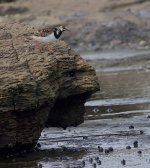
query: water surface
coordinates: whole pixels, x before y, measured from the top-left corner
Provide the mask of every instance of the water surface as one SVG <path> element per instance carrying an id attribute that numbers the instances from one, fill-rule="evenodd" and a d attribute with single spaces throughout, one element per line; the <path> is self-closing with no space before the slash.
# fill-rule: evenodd
<path id="1" fill-rule="evenodd" d="M 85 104 L 86 107 L 85 122 L 76 128 L 68 128 L 64 130 L 60 128 L 48 128 L 43 130 L 39 142 L 42 144 L 41 151 L 31 154 L 27 157 L 18 159 L 9 163 L 4 162 L 0 164 L 0 168 L 8 168 L 12 167 L 19 168 L 31 168 L 36 167 L 51 168 L 76 168 L 83 167 L 83 161 L 85 161 L 85 168 L 92 168 L 94 163 L 96 163 L 97 167 L 106 168 L 118 168 L 125 167 L 121 164 L 121 160 L 126 159 L 126 168 L 150 168 L 150 119 L 146 117 L 150 114 L 150 51 L 146 50 L 134 51 L 116 51 L 108 52 L 90 53 L 82 54 L 83 58 L 87 59 L 89 63 L 95 67 L 101 87 L 100 92 L 95 93 Z M 98 145 L 106 149 L 109 147 L 113 147 L 114 151 L 108 154 L 98 151 Z M 133 142 L 138 140 L 138 148 L 133 148 Z M 97 164 L 96 157 L 100 158 L 102 165 Z M 131 146 L 131 151 L 125 148 L 129 145 Z M 93 157 L 93 164 L 88 160 Z M 134 126 L 134 129 L 129 129 L 130 125 Z M 137 153 L 141 149 L 142 154 Z"/>

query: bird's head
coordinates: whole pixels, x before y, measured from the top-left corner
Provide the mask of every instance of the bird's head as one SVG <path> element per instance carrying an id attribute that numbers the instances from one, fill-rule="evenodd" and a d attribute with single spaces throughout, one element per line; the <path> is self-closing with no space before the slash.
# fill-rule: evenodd
<path id="1" fill-rule="evenodd" d="M 55 26 L 54 31 L 58 32 L 71 31 L 68 29 L 64 26 L 58 26 L 60 27 L 56 27 Z"/>
<path id="2" fill-rule="evenodd" d="M 59 26 L 59 28 L 62 32 L 65 31 L 71 31 L 68 29 L 64 26 Z"/>
<path id="3" fill-rule="evenodd" d="M 58 26 L 60 27 L 55 27 L 53 31 L 54 31 L 54 35 L 56 39 L 57 38 L 58 39 L 64 31 L 69 31 L 69 29 L 68 29 L 64 26 Z"/>

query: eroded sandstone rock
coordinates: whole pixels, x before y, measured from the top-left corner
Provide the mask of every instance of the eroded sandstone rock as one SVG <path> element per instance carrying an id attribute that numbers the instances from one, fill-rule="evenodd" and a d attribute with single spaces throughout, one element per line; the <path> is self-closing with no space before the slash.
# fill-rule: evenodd
<path id="1" fill-rule="evenodd" d="M 56 126 L 66 127 L 71 125 L 76 126 L 83 122 L 84 108 L 84 102 L 90 95 L 99 89 L 99 86 L 94 69 L 64 42 L 63 41 L 59 41 L 50 44 L 53 48 L 54 53 L 52 54 L 47 51 L 41 43 L 42 51 L 36 48 L 34 42 L 28 39 L 28 34 L 35 31 L 34 29 L 17 23 L 4 23 L 0 25 L 0 120 L 0 144 L 1 152 L 3 153 L 5 149 L 15 148 L 17 150 L 25 148 L 30 150 L 36 143 L 45 124 L 48 126 Z"/>

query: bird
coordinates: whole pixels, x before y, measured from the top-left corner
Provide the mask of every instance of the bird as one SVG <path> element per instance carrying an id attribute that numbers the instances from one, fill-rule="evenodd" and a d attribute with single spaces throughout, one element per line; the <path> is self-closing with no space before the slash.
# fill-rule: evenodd
<path id="1" fill-rule="evenodd" d="M 40 49 L 41 48 L 40 45 L 41 42 L 45 42 L 46 44 L 45 46 L 50 53 L 53 52 L 52 47 L 49 46 L 49 42 L 53 42 L 58 40 L 58 38 L 59 40 L 64 31 L 71 31 L 64 26 L 61 25 L 59 26 L 51 28 L 53 27 L 46 27 L 42 29 L 40 29 L 32 35 L 30 37 L 34 42 L 35 40 L 36 45 L 35 43 L 35 47 Z"/>

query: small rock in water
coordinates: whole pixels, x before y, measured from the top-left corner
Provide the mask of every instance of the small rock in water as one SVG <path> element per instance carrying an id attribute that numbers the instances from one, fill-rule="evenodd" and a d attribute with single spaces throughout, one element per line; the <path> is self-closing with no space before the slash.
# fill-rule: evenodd
<path id="1" fill-rule="evenodd" d="M 147 118 L 150 118 L 150 115 L 148 115 Z"/>
<path id="2" fill-rule="evenodd" d="M 85 167 L 85 161 L 82 161 L 82 166 Z"/>
<path id="3" fill-rule="evenodd" d="M 133 145 L 135 149 L 136 148 L 138 147 L 138 141 L 134 141 Z"/>
<path id="4" fill-rule="evenodd" d="M 142 151 L 140 150 L 139 149 L 138 154 L 142 154 Z"/>
<path id="5" fill-rule="evenodd" d="M 39 143 L 38 142 L 36 146 L 39 148 L 41 148 L 41 144 Z"/>
<path id="6" fill-rule="evenodd" d="M 67 151 L 67 149 L 64 145 L 62 148 L 63 151 Z"/>
<path id="7" fill-rule="evenodd" d="M 95 164 L 94 162 L 93 167 L 96 168 L 96 163 Z"/>
<path id="8" fill-rule="evenodd" d="M 93 158 L 90 158 L 89 161 L 91 163 L 93 163 Z"/>
<path id="9" fill-rule="evenodd" d="M 143 134 L 145 132 L 142 130 L 140 130 L 140 134 Z"/>
<path id="10" fill-rule="evenodd" d="M 105 154 L 108 154 L 110 151 L 107 149 L 105 149 Z"/>
<path id="11" fill-rule="evenodd" d="M 39 163 L 38 166 L 38 168 L 42 168 L 43 167 L 41 163 Z"/>
<path id="12" fill-rule="evenodd" d="M 101 166 L 101 160 L 100 160 L 97 162 L 99 166 L 100 164 Z"/>
<path id="13" fill-rule="evenodd" d="M 123 159 L 121 162 L 122 165 L 125 165 L 126 163 L 127 162 Z"/>
<path id="14" fill-rule="evenodd" d="M 135 126 L 131 125 L 130 124 L 129 129 L 134 129 L 134 127 Z"/>
<path id="15" fill-rule="evenodd" d="M 131 146 L 126 146 L 126 149 L 131 149 Z"/>
<path id="16" fill-rule="evenodd" d="M 113 152 L 113 147 L 110 147 L 108 148 L 109 152 Z"/>
<path id="17" fill-rule="evenodd" d="M 96 157 L 95 160 L 98 161 L 99 161 L 99 157 Z"/>
<path id="18" fill-rule="evenodd" d="M 98 147 L 99 152 L 103 152 L 103 148 L 99 146 Z"/>
<path id="19" fill-rule="evenodd" d="M 83 140 L 84 138 L 85 140 L 89 138 L 87 136 L 83 136 Z"/>

